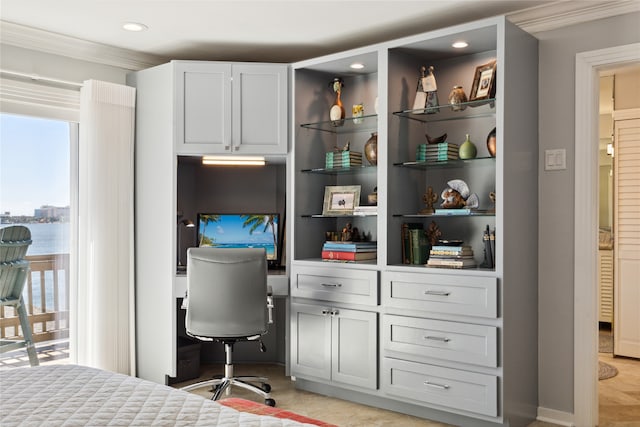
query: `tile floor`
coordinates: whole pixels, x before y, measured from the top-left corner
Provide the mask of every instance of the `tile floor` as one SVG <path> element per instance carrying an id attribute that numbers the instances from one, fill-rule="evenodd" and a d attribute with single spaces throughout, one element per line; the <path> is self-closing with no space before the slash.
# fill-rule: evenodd
<path id="1" fill-rule="evenodd" d="M 272 397 L 276 400 L 278 408 L 289 410 L 300 414 L 344 427 L 446 427 L 450 425 L 414 417 L 407 415 L 316 394 L 296 389 L 290 378 L 285 376 L 285 370 L 283 366 L 266 364 L 264 365 L 238 365 L 234 366 L 236 375 L 262 375 L 267 376 L 272 387 Z M 259 395 L 235 387 L 229 397 L 238 397 L 263 403 Z M 208 365 L 201 368 L 201 380 L 207 379 L 221 372 L 222 367 L 214 365 Z M 553 424 L 535 421 L 528 427 L 559 427 Z M 207 397 L 212 396 L 207 387 L 192 391 Z M 175 384 L 174 387 L 180 387 L 198 381 L 198 379 Z"/>

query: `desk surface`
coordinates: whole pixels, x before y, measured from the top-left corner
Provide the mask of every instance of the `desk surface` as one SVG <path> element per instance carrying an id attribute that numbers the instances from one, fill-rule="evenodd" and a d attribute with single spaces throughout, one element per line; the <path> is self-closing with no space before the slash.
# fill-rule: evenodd
<path id="1" fill-rule="evenodd" d="M 267 279 L 269 287 L 270 285 L 274 296 L 289 296 L 289 283 L 286 270 L 269 270 Z M 187 290 L 187 279 L 186 272 L 178 272 L 175 277 L 174 284 L 174 290 L 173 294 L 174 298 L 183 298 Z"/>

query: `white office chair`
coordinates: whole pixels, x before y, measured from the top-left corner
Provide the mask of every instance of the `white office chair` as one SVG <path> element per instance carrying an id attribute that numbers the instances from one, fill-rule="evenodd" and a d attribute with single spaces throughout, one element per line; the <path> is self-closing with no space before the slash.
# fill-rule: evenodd
<path id="1" fill-rule="evenodd" d="M 239 341 L 256 340 L 260 341 L 260 349 L 264 352 L 264 347 L 259 338 L 267 332 L 271 317 L 272 302 L 267 285 L 267 264 L 265 250 L 252 248 L 234 249 L 209 247 L 205 248 L 189 248 L 187 254 L 187 279 L 186 318 L 185 325 L 187 334 L 202 341 L 216 341 L 224 343 L 226 360 L 224 376 L 182 387 L 186 391 L 206 386 L 214 386 L 212 400 L 218 400 L 224 391 L 234 384 L 263 396 L 267 405 L 275 407 L 275 400 L 270 397 L 271 388 L 265 377 L 234 377 L 232 356 L 234 344 Z"/>

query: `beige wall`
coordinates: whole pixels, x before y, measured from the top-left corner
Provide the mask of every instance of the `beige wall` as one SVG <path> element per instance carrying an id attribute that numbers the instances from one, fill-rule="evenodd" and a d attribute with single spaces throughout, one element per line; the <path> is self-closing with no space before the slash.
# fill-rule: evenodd
<path id="1" fill-rule="evenodd" d="M 624 70 L 615 73 L 615 101 L 614 110 L 620 110 L 634 108 L 640 108 L 640 67 L 636 67 L 630 70 Z"/>

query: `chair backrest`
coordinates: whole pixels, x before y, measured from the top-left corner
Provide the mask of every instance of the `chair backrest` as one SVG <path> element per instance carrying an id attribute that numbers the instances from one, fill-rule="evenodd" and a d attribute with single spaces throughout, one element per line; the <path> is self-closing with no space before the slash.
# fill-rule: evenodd
<path id="1" fill-rule="evenodd" d="M 188 293 L 185 324 L 187 333 L 193 336 L 220 339 L 243 338 L 266 334 L 268 322 L 267 303 L 267 265 L 265 249 L 245 248 L 189 248 L 187 254 L 187 284 Z"/>
<path id="2" fill-rule="evenodd" d="M 30 230 L 24 226 L 10 226 L 0 229 L 0 300 L 3 304 L 9 304 L 17 302 L 23 291 L 29 269 L 29 262 L 24 260 L 29 246 L 32 243 Z"/>

